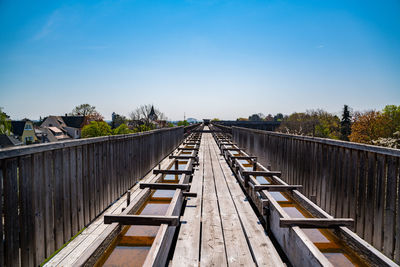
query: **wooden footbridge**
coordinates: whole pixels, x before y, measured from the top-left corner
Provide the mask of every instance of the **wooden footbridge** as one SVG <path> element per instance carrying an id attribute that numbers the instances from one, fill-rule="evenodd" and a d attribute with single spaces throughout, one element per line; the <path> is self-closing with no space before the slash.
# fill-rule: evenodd
<path id="1" fill-rule="evenodd" d="M 374 188 L 365 187 L 373 193 L 373 202 L 365 204 L 355 201 L 354 209 L 368 205 L 377 217 L 381 211 L 384 219 L 373 228 L 371 240 L 364 240 L 368 221 L 356 211 L 354 217 L 347 205 L 351 204 L 351 194 L 342 194 L 347 202 L 336 200 L 334 192 L 329 192 L 329 198 L 320 194 L 327 194 L 330 184 L 337 193 L 351 183 L 343 178 L 352 168 L 336 164 L 332 157 L 323 157 L 326 164 L 335 163 L 325 174 L 321 164 L 314 170 L 311 165 L 318 161 L 318 144 L 323 152 L 323 144 L 318 143 L 314 150 L 311 140 L 302 155 L 310 158 L 292 157 L 288 153 L 277 158 L 279 148 L 286 152 L 289 146 L 287 142 L 272 142 L 259 137 L 267 132 L 215 124 L 152 131 L 147 133 L 108 137 L 32 146 L 26 148 L 0 150 L 2 205 L 0 266 L 136 266 L 361 266 L 397 266 L 400 245 L 397 212 L 391 218 L 391 198 L 398 200 L 398 190 L 390 191 L 392 179 L 398 187 L 400 153 L 395 150 L 375 148 L 367 153 L 377 153 L 373 179 Z M 350 189 L 357 187 L 355 197 L 369 200 L 359 186 L 361 174 L 357 164 L 357 181 Z M 384 180 L 382 211 L 378 204 L 380 199 L 378 177 Z M 333 184 L 327 183 L 334 172 L 340 172 L 339 179 Z M 290 151 L 297 154 L 302 142 L 295 141 Z M 328 198 L 341 208 L 327 209 Z M 380 163 L 384 166 L 383 176 L 379 177 Z M 357 163 L 365 170 L 366 166 L 357 158 Z M 307 161 L 310 171 L 302 166 Z M 395 201 L 393 210 L 399 208 Z M 367 154 L 371 164 L 373 157 Z M 318 175 L 324 183 L 318 183 Z M 356 229 L 363 229 L 361 235 Z"/>

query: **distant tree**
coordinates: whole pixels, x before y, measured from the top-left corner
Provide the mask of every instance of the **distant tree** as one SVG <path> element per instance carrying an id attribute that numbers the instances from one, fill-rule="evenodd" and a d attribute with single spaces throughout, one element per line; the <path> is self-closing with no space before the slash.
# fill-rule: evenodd
<path id="1" fill-rule="evenodd" d="M 72 112 L 71 115 L 73 115 L 78 116 L 76 115 L 88 116 L 96 112 L 95 106 L 92 106 L 88 104 L 82 104 L 80 105 L 75 107 Z"/>
<path id="2" fill-rule="evenodd" d="M 356 112 L 354 115 L 354 121 L 351 127 L 351 133 L 349 136 L 349 141 L 354 142 L 372 144 L 374 140 L 378 140 L 380 138 L 387 138 L 393 136 L 392 128 L 388 122 L 390 119 L 388 115 L 380 112 L 374 111 L 367 111 L 369 112 L 362 113 Z"/>
<path id="3" fill-rule="evenodd" d="M 123 124 L 127 124 L 126 123 L 128 120 L 125 116 L 117 114 L 114 111 L 112 114 L 111 128 L 114 129 L 118 127 Z"/>
<path id="4" fill-rule="evenodd" d="M 392 105 L 386 105 L 382 112 L 376 111 L 370 111 L 362 113 L 359 112 L 355 113 L 354 120 L 351 129 L 352 131 L 349 137 L 350 141 L 389 147 L 394 148 L 400 148 L 400 106 Z"/>
<path id="5" fill-rule="evenodd" d="M 103 121 L 104 119 L 104 118 L 100 113 L 96 112 L 88 116 L 90 122 L 91 121 Z"/>
<path id="6" fill-rule="evenodd" d="M 297 112 L 288 116 L 282 123 L 278 129 L 278 131 L 283 132 L 290 134 L 303 135 L 312 135 L 314 125 L 310 124 L 311 120 L 311 116 L 305 113 L 297 113 Z"/>
<path id="7" fill-rule="evenodd" d="M 104 118 L 100 113 L 96 111 L 95 106 L 92 106 L 88 104 L 82 104 L 80 105 L 75 107 L 72 112 L 71 115 L 76 116 L 82 115 L 83 116 L 87 116 L 90 122 L 91 121 L 103 121 L 104 119 Z"/>
<path id="8" fill-rule="evenodd" d="M 8 115 L 4 112 L 3 111 L 1 106 L 0 108 L 0 134 L 4 134 L 9 135 L 11 134 L 11 122 Z"/>
<path id="9" fill-rule="evenodd" d="M 348 105 L 344 105 L 341 122 L 341 140 L 348 141 L 349 139 L 348 137 L 351 133 L 351 123 L 352 117 L 350 113 L 350 109 L 349 109 Z"/>
<path id="10" fill-rule="evenodd" d="M 210 121 L 220 121 L 220 119 L 218 118 L 214 118 Z"/>
<path id="11" fill-rule="evenodd" d="M 323 138 L 338 139 L 340 138 L 340 120 L 338 116 L 332 114 L 322 110 L 313 111 L 311 115 L 313 119 L 311 119 L 317 123 L 314 126 L 314 136 Z"/>
<path id="12" fill-rule="evenodd" d="M 132 133 L 132 132 L 128 127 L 126 124 L 123 123 L 121 124 L 116 128 L 112 130 L 112 134 L 114 135 L 127 134 Z"/>
<path id="13" fill-rule="evenodd" d="M 263 114 L 259 113 L 258 114 L 254 114 L 248 117 L 250 118 L 247 120 L 252 121 L 259 121 L 263 120 Z"/>
<path id="14" fill-rule="evenodd" d="M 281 113 L 277 113 L 274 117 L 274 121 L 282 121 L 284 118 L 283 114 Z"/>
<path id="15" fill-rule="evenodd" d="M 389 122 L 389 127 L 391 128 L 392 134 L 393 134 L 398 131 L 400 131 L 400 104 L 399 106 L 393 105 L 388 105 L 383 109 L 382 114 L 385 116 L 389 119 L 388 124 Z"/>
<path id="16" fill-rule="evenodd" d="M 154 129 L 154 125 L 153 124 L 149 125 L 142 124 L 142 125 L 137 126 L 133 131 L 134 133 L 138 132 L 142 132 L 149 131 Z"/>
<path id="17" fill-rule="evenodd" d="M 265 116 L 265 121 L 274 121 L 274 116 L 273 118 L 272 114 L 267 114 L 269 115 Z"/>
<path id="18" fill-rule="evenodd" d="M 86 125 L 82 128 L 82 138 L 96 137 L 99 136 L 107 136 L 112 134 L 112 132 L 111 128 L 106 122 L 102 121 L 91 121 L 90 124 Z"/>
<path id="19" fill-rule="evenodd" d="M 184 121 L 180 121 L 176 124 L 179 126 L 188 126 L 189 124 L 185 119 Z"/>
<path id="20" fill-rule="evenodd" d="M 374 145 L 383 146 L 391 148 L 400 149 L 400 131 L 398 131 L 393 134 L 393 137 L 384 138 L 380 137 L 376 140 L 372 140 L 372 142 Z"/>
<path id="21" fill-rule="evenodd" d="M 321 109 L 316 110 L 310 110 L 305 113 L 294 113 L 287 117 L 283 121 L 277 131 L 285 132 L 290 134 L 305 135 L 326 138 L 339 139 L 340 135 L 340 119 L 336 116 L 325 111 Z"/>
<path id="22" fill-rule="evenodd" d="M 165 120 L 167 119 L 165 115 L 160 111 L 158 109 L 154 108 L 153 105 L 147 104 L 149 105 L 143 105 L 137 108 L 129 114 L 129 116 L 132 121 L 136 121 L 140 120 L 144 122 L 146 126 L 147 126 L 151 127 L 152 121 L 153 121 L 151 117 L 151 112 L 152 106 L 154 109 L 154 111 L 158 120 Z"/>

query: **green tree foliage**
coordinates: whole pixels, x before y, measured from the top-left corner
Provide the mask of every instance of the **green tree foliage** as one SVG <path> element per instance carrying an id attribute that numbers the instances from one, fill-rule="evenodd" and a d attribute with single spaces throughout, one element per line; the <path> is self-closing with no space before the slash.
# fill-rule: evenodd
<path id="1" fill-rule="evenodd" d="M 214 118 L 210 121 L 220 121 L 220 119 L 218 118 Z"/>
<path id="2" fill-rule="evenodd" d="M 91 121 L 90 124 L 87 125 L 83 127 L 82 132 L 82 138 L 88 138 L 92 137 L 105 136 L 112 135 L 112 131 L 111 128 L 106 122 L 102 121 Z"/>
<path id="3" fill-rule="evenodd" d="M 264 119 L 264 115 L 261 113 L 257 113 L 259 114 L 253 114 L 250 116 L 249 117 L 249 121 L 262 121 Z"/>
<path id="4" fill-rule="evenodd" d="M 393 105 L 388 105 L 383 109 L 382 114 L 388 119 L 389 127 L 391 128 L 392 134 L 393 134 L 398 131 L 400 131 L 400 104 L 399 106 Z"/>
<path id="5" fill-rule="evenodd" d="M 335 139 L 339 139 L 340 137 L 340 120 L 338 116 L 332 114 L 322 110 L 312 111 L 312 116 L 317 123 L 316 122 L 314 136 L 318 137 Z"/>
<path id="6" fill-rule="evenodd" d="M 116 128 L 112 130 L 113 135 L 128 134 L 133 132 L 128 128 L 128 126 L 124 123 L 120 125 Z"/>
<path id="7" fill-rule="evenodd" d="M 185 119 L 184 121 L 180 121 L 176 124 L 179 126 L 188 126 L 189 124 Z"/>
<path id="8" fill-rule="evenodd" d="M 349 109 L 348 105 L 344 105 L 341 122 L 341 140 L 347 141 L 350 139 L 348 138 L 351 133 L 351 123 L 352 117 L 350 113 L 350 109 Z"/>
<path id="9" fill-rule="evenodd" d="M 339 139 L 340 135 L 340 120 L 338 117 L 323 110 L 319 109 L 320 110 L 311 110 L 304 113 L 294 113 L 284 119 L 284 120 L 278 129 L 278 131 L 284 132 L 292 134 L 313 136 L 318 137 L 335 139 Z"/>
<path id="10" fill-rule="evenodd" d="M 125 116 L 117 114 L 113 112 L 112 115 L 112 117 L 111 128 L 114 129 L 118 127 L 123 124 L 127 124 L 126 123 L 128 120 Z"/>
<path id="11" fill-rule="evenodd" d="M 139 132 L 143 132 L 153 130 L 155 129 L 154 124 L 147 125 L 143 124 L 138 126 L 132 131 L 135 133 Z"/>
<path id="12" fill-rule="evenodd" d="M 274 121 L 283 121 L 284 117 L 282 113 L 277 113 L 274 117 Z"/>
<path id="13" fill-rule="evenodd" d="M 395 148 L 400 148 L 400 106 L 392 105 L 387 105 L 382 111 L 352 112 L 348 106 L 344 105 L 341 121 L 338 117 L 323 110 L 313 110 L 302 113 L 294 113 L 289 116 L 285 116 L 278 130 L 279 131 L 292 134 L 305 135 L 326 138 L 348 140 L 352 142 L 370 144 Z"/>
<path id="14" fill-rule="evenodd" d="M 4 134 L 9 135 L 11 134 L 11 122 L 8 115 L 4 112 L 1 110 L 4 108 L 0 107 L 0 134 Z"/>

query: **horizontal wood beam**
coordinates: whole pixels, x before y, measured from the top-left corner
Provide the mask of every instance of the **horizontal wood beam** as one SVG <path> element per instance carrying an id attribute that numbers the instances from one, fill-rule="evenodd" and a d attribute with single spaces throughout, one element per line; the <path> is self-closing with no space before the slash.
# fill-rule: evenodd
<path id="1" fill-rule="evenodd" d="M 254 190 L 257 191 L 265 190 L 272 191 L 285 191 L 296 190 L 303 187 L 301 186 L 303 185 L 254 185 Z"/>
<path id="2" fill-rule="evenodd" d="M 197 193 L 195 192 L 183 192 L 183 196 L 186 197 L 197 197 Z"/>
<path id="3" fill-rule="evenodd" d="M 279 171 L 241 171 L 242 175 L 246 175 L 261 176 L 276 176 L 280 177 L 281 176 L 281 172 Z"/>
<path id="4" fill-rule="evenodd" d="M 242 151 L 242 149 L 238 148 L 221 148 L 222 151 L 230 150 L 231 151 Z"/>
<path id="5" fill-rule="evenodd" d="M 190 175 L 192 174 L 192 170 L 180 170 L 164 169 L 154 169 L 153 172 L 153 174 L 166 174 L 179 175 L 183 174 Z"/>
<path id="6" fill-rule="evenodd" d="M 174 190 L 179 189 L 183 189 L 187 190 L 190 189 L 190 184 L 186 184 L 170 183 L 139 183 L 139 188 L 142 189 L 146 188 L 155 189 Z"/>
<path id="7" fill-rule="evenodd" d="M 351 227 L 355 226 L 354 225 L 354 220 L 350 218 L 281 218 L 280 221 L 280 227 L 290 227 L 297 226 L 303 228 L 330 228 L 342 226 Z"/>
<path id="8" fill-rule="evenodd" d="M 170 226 L 178 226 L 179 224 L 179 216 L 165 216 L 145 215 L 104 215 L 104 224 L 119 223 L 125 225 L 151 225 L 158 226 L 164 224 L 166 224 Z"/>
<path id="9" fill-rule="evenodd" d="M 237 143 L 231 142 L 221 141 L 223 142 L 219 142 L 218 144 L 219 146 L 226 145 L 237 145 Z"/>
<path id="10" fill-rule="evenodd" d="M 232 159 L 236 159 L 241 160 L 241 159 L 248 160 L 257 160 L 257 157 L 255 156 L 227 156 Z"/>
<path id="11" fill-rule="evenodd" d="M 168 157 L 171 159 L 198 159 L 198 156 L 194 156 L 186 155 L 188 156 L 184 155 L 172 155 Z"/>
<path id="12" fill-rule="evenodd" d="M 178 150 L 199 150 L 199 148 L 198 147 L 190 148 L 186 148 L 178 147 Z"/>
<path id="13" fill-rule="evenodd" d="M 194 130 L 191 132 L 196 133 L 210 133 L 219 132 L 223 132 L 220 130 Z"/>

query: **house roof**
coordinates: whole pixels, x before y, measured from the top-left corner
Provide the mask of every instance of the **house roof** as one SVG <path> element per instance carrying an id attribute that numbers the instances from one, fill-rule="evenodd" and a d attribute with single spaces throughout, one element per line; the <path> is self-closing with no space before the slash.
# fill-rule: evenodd
<path id="1" fill-rule="evenodd" d="M 50 130 L 56 133 L 62 133 L 64 132 L 60 129 L 56 127 L 48 127 Z"/>
<path id="2" fill-rule="evenodd" d="M 23 144 L 23 143 L 11 136 L 5 135 L 6 134 L 1 134 L 0 137 L 0 148 L 2 148 L 14 146 L 18 146 Z"/>
<path id="3" fill-rule="evenodd" d="M 11 121 L 12 129 L 12 133 L 17 136 L 22 136 L 22 134 L 23 134 L 26 121 Z"/>
<path id="4" fill-rule="evenodd" d="M 82 128 L 85 121 L 85 116 L 63 116 L 61 117 L 65 123 L 68 127 L 78 128 Z"/>

